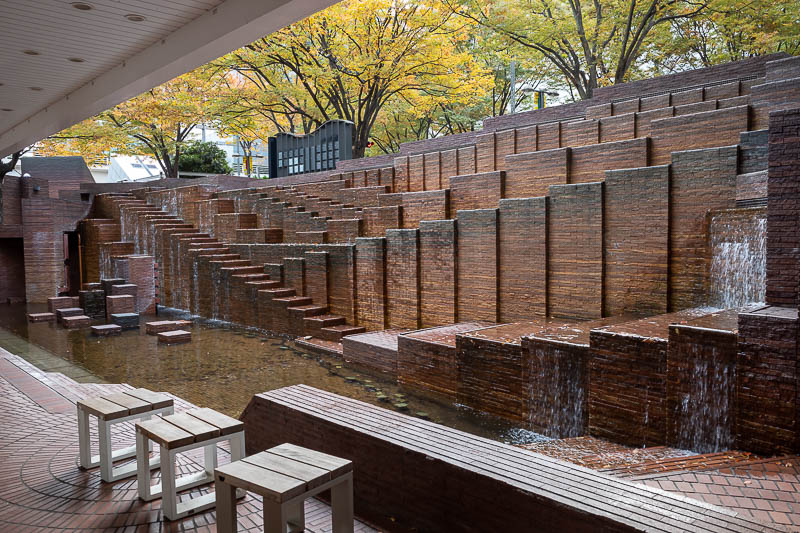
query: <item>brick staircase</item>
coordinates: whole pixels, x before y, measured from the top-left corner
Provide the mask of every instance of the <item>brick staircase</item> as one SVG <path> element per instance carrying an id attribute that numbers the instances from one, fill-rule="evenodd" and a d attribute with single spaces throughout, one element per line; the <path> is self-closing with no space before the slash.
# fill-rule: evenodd
<path id="1" fill-rule="evenodd" d="M 212 283 L 197 282 L 201 290 L 225 291 L 221 307 L 212 294 L 212 308 L 204 309 L 205 302 L 174 300 L 173 305 L 211 316 L 287 333 L 335 340 L 362 329 L 415 328 L 464 320 L 515 322 L 542 315 L 588 319 L 631 312 L 664 313 L 669 305 L 680 308 L 697 305 L 690 294 L 706 275 L 688 258 L 702 253 L 694 235 L 703 232 L 706 212 L 764 205 L 766 176 L 766 123 L 772 88 L 786 86 L 766 62 L 767 77 L 716 79 L 698 86 L 696 76 L 688 86 L 602 103 L 588 103 L 579 117 L 527 123 L 472 135 L 468 144 L 396 156 L 391 166 L 348 172 L 333 172 L 321 181 L 244 189 L 143 190 L 116 202 L 124 240 L 136 240 L 137 249 L 157 248 L 158 232 L 147 229 L 157 224 L 190 224 L 197 232 L 215 236 L 205 247 L 219 247 L 219 258 L 197 247 L 187 248 L 192 260 L 220 277 Z M 312 269 L 307 253 L 329 253 L 329 265 Z M 668 281 L 648 277 L 647 268 L 667 264 Z M 796 59 L 781 61 L 781 73 L 794 76 Z M 164 247 L 165 267 L 184 250 Z M 645 214 L 656 222 L 646 233 L 636 220 Z M 333 254 L 343 250 L 356 266 L 343 265 Z M 249 298 L 255 313 L 237 309 L 240 300 Z M 325 275 L 326 290 L 310 290 L 320 275 Z M 242 278 L 247 274 L 264 274 L 267 278 Z M 640 249 L 656 252 L 642 259 Z M 617 250 L 608 243 L 624 243 Z"/>
<path id="2" fill-rule="evenodd" d="M 219 277 L 213 278 L 212 311 L 210 318 L 236 321 L 247 324 L 246 313 L 231 311 L 231 301 L 218 302 L 217 295 L 222 292 L 221 287 L 233 285 L 232 291 L 239 289 L 245 293 L 255 291 L 258 297 L 271 302 L 272 315 L 269 319 L 269 329 L 298 336 L 308 335 L 307 329 L 325 340 L 339 342 L 343 336 L 367 331 L 363 327 L 347 325 L 345 317 L 328 313 L 328 306 L 315 304 L 312 298 L 298 294 L 298 290 L 289 286 L 284 279 L 275 279 L 264 270 L 271 270 L 267 265 L 257 265 L 235 253 L 229 253 L 228 243 L 199 232 L 189 233 L 192 244 L 198 247 L 189 247 L 187 251 L 210 251 L 214 253 L 201 256 L 219 270 Z M 198 229 L 175 216 L 168 216 L 163 209 L 134 199 L 132 194 L 118 194 L 114 197 L 124 218 L 147 216 L 147 223 L 170 222 L 169 227 L 180 227 L 189 231 Z M 143 252 L 153 253 L 155 249 L 155 239 L 151 242 L 142 242 L 141 238 L 136 243 L 136 248 Z M 239 227 L 241 217 L 237 217 L 235 230 L 251 230 Z M 317 327 L 319 321 L 314 319 L 323 314 L 322 327 Z M 254 196 L 261 198 L 264 194 L 255 192 Z M 237 215 L 235 213 L 225 213 L 221 216 Z M 304 212 L 301 205 L 296 212 Z M 261 325 L 261 321 L 250 325 Z M 134 239 L 139 236 L 134 231 Z M 199 254 L 195 261 L 201 260 Z"/>

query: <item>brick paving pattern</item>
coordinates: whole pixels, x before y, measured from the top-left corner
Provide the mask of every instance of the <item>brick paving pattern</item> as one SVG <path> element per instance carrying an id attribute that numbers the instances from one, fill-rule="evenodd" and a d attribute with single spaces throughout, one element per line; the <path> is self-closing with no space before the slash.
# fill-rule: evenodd
<path id="1" fill-rule="evenodd" d="M 791 531 L 800 531 L 800 456 L 786 456 L 776 458 L 756 460 L 740 464 L 691 472 L 677 472 L 642 476 L 633 478 L 649 486 L 672 492 L 679 492 L 687 496 L 712 504 L 728 507 L 745 516 L 749 516 L 767 522 L 773 522 L 786 526 Z"/>
<path id="2" fill-rule="evenodd" d="M 74 401 L 78 398 L 128 389 L 128 385 L 79 384 L 61 374 L 42 372 L 14 355 L 0 349 L 0 492 L 0 531 L 7 533 L 23 533 L 60 530 L 154 531 L 216 531 L 215 512 L 207 512 L 173 522 L 162 519 L 160 500 L 145 502 L 138 500 L 135 477 L 109 484 L 101 483 L 99 469 L 83 471 L 77 467 L 78 441 Z M 263 531 L 260 498 L 249 493 L 237 506 L 240 531 Z M 331 532 L 330 508 L 320 500 L 312 499 L 306 502 L 306 532 Z M 202 470 L 202 453 L 201 449 L 179 456 L 179 476 Z M 113 425 L 114 443 L 127 446 L 133 444 L 134 430 L 131 423 Z M 210 485 L 181 493 L 180 498 L 194 497 L 209 490 Z M 194 406 L 178 398 L 174 398 L 177 413 Z M 377 531 L 356 521 L 356 531 L 362 533 Z M 229 452 L 221 445 L 220 464 L 229 462 Z M 96 429 L 92 424 L 93 438 L 96 443 Z"/>

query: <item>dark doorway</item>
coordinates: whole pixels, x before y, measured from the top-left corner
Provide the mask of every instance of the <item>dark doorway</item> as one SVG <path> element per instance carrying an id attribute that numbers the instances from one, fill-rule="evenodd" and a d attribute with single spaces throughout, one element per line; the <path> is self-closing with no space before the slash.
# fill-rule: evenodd
<path id="1" fill-rule="evenodd" d="M 78 231 L 68 232 L 64 233 L 65 267 L 66 293 L 71 296 L 78 296 L 81 285 L 81 262 Z"/>
<path id="2" fill-rule="evenodd" d="M 15 303 L 25 301 L 25 275 L 24 262 L 23 239 L 19 238 L 0 238 L 0 303 Z"/>

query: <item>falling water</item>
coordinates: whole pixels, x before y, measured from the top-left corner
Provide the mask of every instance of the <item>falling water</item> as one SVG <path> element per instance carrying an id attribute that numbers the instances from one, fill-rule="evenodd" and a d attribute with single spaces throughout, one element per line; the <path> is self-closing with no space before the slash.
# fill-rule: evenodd
<path id="1" fill-rule="evenodd" d="M 581 436 L 585 430 L 585 418 L 584 409 L 585 401 L 584 364 L 575 353 L 550 344 L 546 349 L 537 345 L 532 351 L 533 356 L 531 362 L 532 378 L 528 384 L 528 393 L 533 405 L 529 415 L 529 422 L 536 430 L 550 437 L 561 438 Z"/>
<path id="2" fill-rule="evenodd" d="M 168 247 L 168 242 L 164 242 L 162 248 L 162 256 L 171 255 L 170 268 L 170 305 L 177 308 L 181 308 L 181 302 L 178 301 L 179 295 L 184 294 L 179 286 L 178 265 L 179 258 L 172 254 L 172 249 Z M 163 264 L 163 257 L 158 258 L 159 264 Z M 188 311 L 188 306 L 186 308 Z"/>
<path id="3" fill-rule="evenodd" d="M 751 208 L 747 209 L 734 209 L 715 212 L 712 216 L 710 224 L 711 265 L 710 272 L 710 305 L 722 308 L 733 308 L 756 302 L 763 302 L 765 298 L 766 230 L 766 212 L 764 208 Z"/>
<path id="4" fill-rule="evenodd" d="M 121 236 L 120 240 L 123 241 L 129 240 L 126 238 L 127 234 L 127 227 L 125 213 L 124 208 L 120 208 L 120 215 L 119 219 L 120 225 L 120 236 Z"/>
<path id="5" fill-rule="evenodd" d="M 192 302 L 190 302 L 192 308 L 191 310 L 194 315 L 199 315 L 199 270 L 198 261 L 196 257 L 192 264 L 193 270 L 193 275 L 192 279 L 193 289 L 193 297 Z"/>
<path id="6" fill-rule="evenodd" d="M 733 439 L 730 415 L 735 378 L 734 365 L 714 343 L 697 343 L 689 346 L 690 376 L 685 383 L 688 387 L 687 394 L 681 398 L 677 420 L 677 442 L 680 447 L 703 453 L 709 453 L 729 449 L 733 444 Z"/>
<path id="7" fill-rule="evenodd" d="M 133 239 L 134 245 L 134 252 L 137 254 L 144 253 L 141 251 L 140 240 L 140 229 L 138 223 L 134 222 L 134 235 Z"/>
<path id="8" fill-rule="evenodd" d="M 212 300 L 212 318 L 214 319 L 221 320 L 220 314 L 219 303 L 220 288 L 221 284 L 220 279 L 220 275 L 216 272 L 212 270 L 212 276 L 213 288 L 210 295 Z"/>
<path id="9" fill-rule="evenodd" d="M 107 247 L 101 245 L 99 252 L 100 279 L 106 279 L 111 277 L 110 269 L 111 263 L 111 258 Z"/>

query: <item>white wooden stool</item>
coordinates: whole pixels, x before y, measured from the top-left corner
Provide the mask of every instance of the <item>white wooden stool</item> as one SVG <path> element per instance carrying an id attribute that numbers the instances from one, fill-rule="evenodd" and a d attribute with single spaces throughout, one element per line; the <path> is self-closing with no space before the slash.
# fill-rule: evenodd
<path id="1" fill-rule="evenodd" d="M 121 467 L 113 468 L 113 462 L 136 456 L 136 447 L 132 446 L 114 451 L 111 436 L 111 425 L 134 420 L 146 420 L 154 415 L 163 413 L 168 414 L 174 411 L 173 399 L 164 394 L 154 392 L 141 388 L 99 397 L 77 400 L 77 407 L 79 442 L 79 464 L 82 469 L 88 469 L 100 466 L 102 481 L 111 482 L 135 475 L 137 471 L 137 464 L 129 464 Z M 99 442 L 99 455 L 91 456 L 91 441 L 89 432 L 90 414 L 97 418 Z M 159 466 L 158 457 L 149 461 L 145 456 L 145 462 L 150 470 Z"/>
<path id="2" fill-rule="evenodd" d="M 138 470 L 137 480 L 139 497 L 146 502 L 161 497 L 164 516 L 169 520 L 175 520 L 215 506 L 215 493 L 211 492 L 184 502 L 177 502 L 177 492 L 213 482 L 214 470 L 217 465 L 217 442 L 230 441 L 231 461 L 242 459 L 245 450 L 244 427 L 242 422 L 207 408 L 197 408 L 180 413 L 136 423 L 136 436 L 137 464 L 144 464 L 140 458 L 146 457 L 151 440 L 160 446 L 161 470 L 161 484 L 151 485 L 150 472 L 144 466 Z M 204 447 L 204 471 L 176 478 L 176 454 Z"/>
<path id="3" fill-rule="evenodd" d="M 353 500 L 353 465 L 350 461 L 290 444 L 284 444 L 215 469 L 215 477 L 217 500 L 217 532 L 230 533 L 237 531 L 237 518 L 235 496 L 238 487 L 263 496 L 264 533 L 299 532 L 305 530 L 304 500 L 330 488 L 333 529 L 333 533 L 352 533 L 354 529 Z"/>

